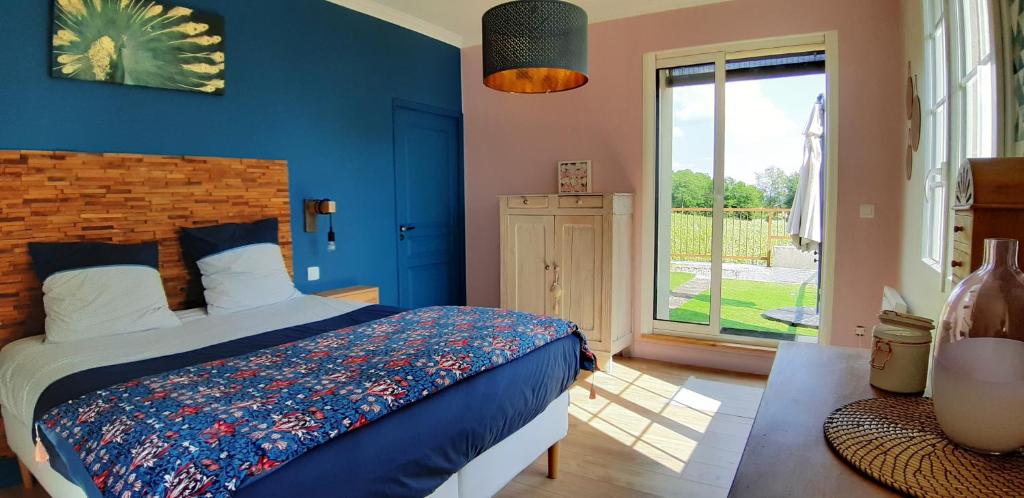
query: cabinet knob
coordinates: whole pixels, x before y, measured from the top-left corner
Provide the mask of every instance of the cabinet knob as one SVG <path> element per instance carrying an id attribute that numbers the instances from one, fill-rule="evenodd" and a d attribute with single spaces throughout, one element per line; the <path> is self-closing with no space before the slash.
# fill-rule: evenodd
<path id="1" fill-rule="evenodd" d="M 529 202 L 528 198 L 524 197 L 522 200 L 522 203 L 525 205 L 527 205 Z"/>
<path id="2" fill-rule="evenodd" d="M 958 268 L 964 266 L 963 262 L 955 260 L 954 259 L 951 263 L 951 267 L 956 268 Z"/>
<path id="3" fill-rule="evenodd" d="M 953 229 L 954 233 L 963 232 L 965 229 L 965 227 L 963 226 L 954 226 Z"/>
<path id="4" fill-rule="evenodd" d="M 545 270 L 547 271 L 551 270 L 551 265 L 549 264 L 545 264 Z"/>
<path id="5" fill-rule="evenodd" d="M 577 205 L 581 205 L 583 202 L 583 201 L 581 197 L 577 197 L 576 202 Z"/>

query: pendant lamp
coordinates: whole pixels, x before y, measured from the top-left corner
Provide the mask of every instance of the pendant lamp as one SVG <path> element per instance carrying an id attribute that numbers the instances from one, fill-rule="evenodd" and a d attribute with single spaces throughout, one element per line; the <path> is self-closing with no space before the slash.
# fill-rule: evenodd
<path id="1" fill-rule="evenodd" d="M 586 12 L 581 8 L 563 0 L 515 0 L 490 8 L 482 17 L 484 85 L 496 90 L 515 93 L 546 93 L 570 90 L 585 85 L 588 80 L 588 20 Z"/>

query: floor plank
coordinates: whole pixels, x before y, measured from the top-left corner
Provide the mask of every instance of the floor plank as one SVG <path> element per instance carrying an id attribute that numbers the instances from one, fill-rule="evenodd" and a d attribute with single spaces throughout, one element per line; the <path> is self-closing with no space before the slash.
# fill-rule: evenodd
<path id="1" fill-rule="evenodd" d="M 583 495 L 593 498 L 639 497 L 726 497 L 735 473 L 765 384 L 764 377 L 706 370 L 647 360 L 616 358 L 612 372 L 596 374 L 597 399 L 589 400 L 590 375 L 585 376 L 571 388 L 570 425 L 569 435 L 561 444 L 560 478 L 548 480 L 546 454 L 535 461 L 497 495 L 501 498 L 573 498 Z M 29 493 L 19 486 L 0 490 L 0 498 L 48 498 L 39 486 Z"/>

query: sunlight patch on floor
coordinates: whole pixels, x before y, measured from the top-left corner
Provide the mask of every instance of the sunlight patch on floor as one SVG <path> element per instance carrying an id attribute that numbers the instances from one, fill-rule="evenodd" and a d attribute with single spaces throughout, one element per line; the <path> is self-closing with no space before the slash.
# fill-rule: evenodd
<path id="1" fill-rule="evenodd" d="M 712 371 L 647 360 L 617 357 L 611 371 L 582 375 L 570 391 L 570 415 L 568 435 L 561 444 L 561 478 L 554 480 L 546 478 L 547 460 L 543 455 L 499 494 L 499 498 L 568 498 L 585 495 L 600 498 L 636 497 L 641 498 L 726 498 L 737 468 L 765 382 L 761 377 Z M 596 399 L 589 399 L 592 380 L 595 384 Z"/>
<path id="2" fill-rule="evenodd" d="M 718 410 L 722 403 L 715 399 L 690 390 L 684 387 L 680 389 L 672 399 L 673 403 L 677 403 L 713 416 Z"/>
<path id="3" fill-rule="evenodd" d="M 682 477 L 697 476 L 699 481 L 727 487 L 734 474 L 763 390 L 758 387 L 748 386 L 689 376 L 681 386 L 617 363 L 612 372 L 601 372 L 582 381 L 572 388 L 570 414 L 573 418 L 634 451 L 675 475 Z M 589 399 L 590 382 L 596 382 L 596 399 Z"/>

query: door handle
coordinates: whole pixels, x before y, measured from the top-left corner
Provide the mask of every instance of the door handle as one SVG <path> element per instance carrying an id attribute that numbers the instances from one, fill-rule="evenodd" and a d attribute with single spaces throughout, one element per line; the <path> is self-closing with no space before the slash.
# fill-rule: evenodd
<path id="1" fill-rule="evenodd" d="M 405 225 L 401 225 L 399 229 L 401 233 L 402 232 L 406 232 L 411 231 L 416 229 L 416 227 L 414 226 Z"/>
<path id="2" fill-rule="evenodd" d="M 562 286 L 560 280 L 560 268 L 558 264 L 553 264 L 554 278 L 550 291 L 553 299 L 553 311 L 552 315 L 556 316 L 560 316 L 561 299 L 563 292 Z"/>

